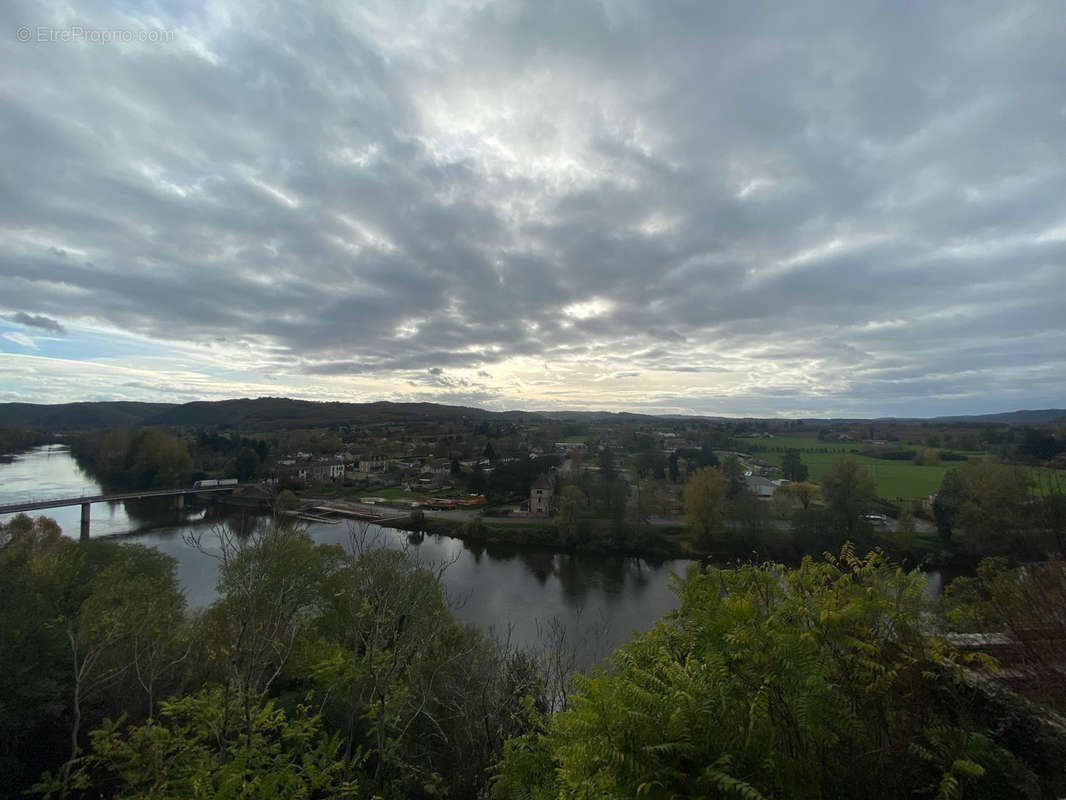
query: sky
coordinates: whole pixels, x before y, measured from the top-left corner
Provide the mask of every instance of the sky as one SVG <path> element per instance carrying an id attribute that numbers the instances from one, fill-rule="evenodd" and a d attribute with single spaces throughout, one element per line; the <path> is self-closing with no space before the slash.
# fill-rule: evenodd
<path id="1" fill-rule="evenodd" d="M 48 403 L 103 399 L 178 402 L 267 395 L 344 401 L 434 401 L 494 409 L 595 409 L 737 416 L 927 416 L 1066 406 L 1066 12 L 1060 2 L 717 2 L 220 2 L 5 2 L 0 37 L 0 400 Z"/>

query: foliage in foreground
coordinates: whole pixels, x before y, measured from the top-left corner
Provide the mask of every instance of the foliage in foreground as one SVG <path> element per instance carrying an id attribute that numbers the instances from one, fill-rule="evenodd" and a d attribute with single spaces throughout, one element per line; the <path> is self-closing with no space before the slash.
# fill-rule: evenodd
<path id="1" fill-rule="evenodd" d="M 652 630 L 615 652 L 608 668 L 577 679 L 577 693 L 569 710 L 549 718 L 529 712 L 534 729 L 508 743 L 494 790 L 500 798 L 738 797 L 753 800 L 766 797 L 811 798 L 986 797 L 1029 796 L 1036 779 L 1023 762 L 1001 746 L 997 722 L 982 718 L 973 690 L 954 678 L 955 670 L 944 666 L 953 654 L 923 630 L 923 578 L 885 563 L 877 552 L 859 559 L 846 547 L 839 559 L 805 560 L 797 570 L 771 564 L 734 569 L 692 570 L 678 586 L 682 606 Z"/>
<path id="2" fill-rule="evenodd" d="M 346 779 L 348 762 L 339 758 L 340 735 L 324 736 L 318 716 L 310 716 L 307 705 L 300 705 L 292 718 L 272 702 L 255 697 L 250 698 L 250 724 L 245 735 L 220 743 L 218 732 L 224 728 L 227 702 L 223 688 L 214 687 L 161 704 L 160 718 L 127 728 L 124 719 L 114 722 L 107 720 L 91 734 L 91 754 L 78 760 L 76 770 L 67 783 L 72 790 L 90 790 L 97 795 L 136 798 L 193 798 L 197 800 L 264 797 L 323 798 L 358 796 L 358 781 Z M 62 793 L 60 780 L 45 780 L 36 788 L 47 795 Z"/>

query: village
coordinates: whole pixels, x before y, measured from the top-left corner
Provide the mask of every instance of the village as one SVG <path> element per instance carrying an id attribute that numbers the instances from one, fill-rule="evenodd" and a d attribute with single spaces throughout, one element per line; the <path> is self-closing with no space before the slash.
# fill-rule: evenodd
<path id="1" fill-rule="evenodd" d="M 594 419 L 525 420 L 507 423 L 468 420 L 283 432 L 269 436 L 269 452 L 280 454 L 257 465 L 255 474 L 291 513 L 315 522 L 356 514 L 368 519 L 410 519 L 433 530 L 573 548 L 655 550 L 676 554 L 699 552 L 692 511 L 686 504 L 686 488 L 697 473 L 711 467 L 727 481 L 710 531 L 704 531 L 702 546 L 728 550 L 726 531 L 745 547 L 754 542 L 771 551 L 787 552 L 780 540 L 796 528 L 810 527 L 813 515 L 828 509 L 820 484 L 823 474 L 840 461 L 858 464 L 873 486 L 853 511 L 865 527 L 883 536 L 902 530 L 911 548 L 915 536 L 935 540 L 934 501 L 950 462 L 984 455 L 989 434 L 977 427 L 947 426 L 940 429 L 888 424 L 806 424 L 800 421 L 730 421 L 642 419 L 604 415 Z"/>

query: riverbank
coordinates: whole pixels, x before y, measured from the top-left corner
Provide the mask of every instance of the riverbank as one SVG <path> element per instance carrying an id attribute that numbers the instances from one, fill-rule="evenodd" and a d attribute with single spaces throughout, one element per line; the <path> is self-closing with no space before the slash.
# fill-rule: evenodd
<path id="1" fill-rule="evenodd" d="M 474 510 L 429 511 L 386 503 L 368 504 L 340 499 L 300 497 L 301 507 L 309 513 L 308 522 L 322 522 L 320 515 L 332 509 L 338 514 L 415 533 L 437 534 L 469 542 L 531 547 L 561 553 L 642 558 L 658 560 L 673 559 L 720 563 L 756 563 L 770 561 L 797 566 L 807 554 L 817 556 L 826 551 L 836 551 L 840 544 L 810 542 L 811 531 L 796 529 L 780 521 L 754 531 L 735 526 L 714 541 L 710 550 L 695 549 L 686 527 L 677 520 L 656 519 L 637 528 L 626 526 L 620 534 L 610 520 L 584 520 L 582 534 L 566 540 L 558 527 L 549 519 L 533 517 L 506 518 L 486 516 Z M 929 530 L 904 536 L 892 527 L 870 528 L 863 537 L 865 549 L 882 548 L 888 557 L 910 568 L 944 570 L 957 574 L 972 574 L 980 558 L 956 542 L 946 549 Z"/>
<path id="2" fill-rule="evenodd" d="M 565 541 L 557 526 L 549 520 L 526 517 L 513 519 L 486 517 L 472 511 L 426 511 L 379 504 L 371 505 L 336 499 L 301 497 L 301 508 L 306 514 L 323 515 L 331 510 L 341 516 L 416 533 L 436 534 L 478 543 L 528 546 L 564 553 L 603 555 L 661 560 L 672 559 L 698 560 L 706 557 L 689 549 L 684 527 L 672 525 L 646 525 L 636 529 L 627 528 L 620 536 L 612 529 L 611 522 L 604 520 L 589 520 L 582 536 Z"/>

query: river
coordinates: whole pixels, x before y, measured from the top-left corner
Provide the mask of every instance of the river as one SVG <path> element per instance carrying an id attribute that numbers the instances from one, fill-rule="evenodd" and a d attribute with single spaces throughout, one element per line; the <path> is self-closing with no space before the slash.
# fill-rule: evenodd
<path id="1" fill-rule="evenodd" d="M 671 588 L 671 574 L 683 574 L 689 562 L 674 560 L 654 563 L 641 559 L 616 556 L 563 554 L 531 547 L 484 545 L 436 535 L 416 536 L 402 531 L 372 527 L 382 545 L 406 548 L 427 565 L 450 562 L 442 578 L 458 619 L 509 636 L 517 644 L 533 648 L 545 642 L 540 632 L 555 620 L 562 626 L 582 668 L 597 660 L 627 640 L 634 632 L 647 630 L 678 602 Z M 190 608 L 207 606 L 215 596 L 217 562 L 186 542 L 188 533 L 202 533 L 204 543 L 211 541 L 213 522 L 206 520 L 202 511 L 176 511 L 165 501 L 92 505 L 91 537 L 123 535 L 122 541 L 150 545 L 174 557 Z M 49 445 L 17 455 L 10 463 L 0 464 L 0 505 L 25 500 L 101 494 L 101 486 L 79 468 L 64 445 Z M 349 534 L 348 524 L 312 524 L 306 529 L 316 542 L 346 544 Z M 79 535 L 80 505 L 31 513 L 56 519 L 67 536 Z"/>

